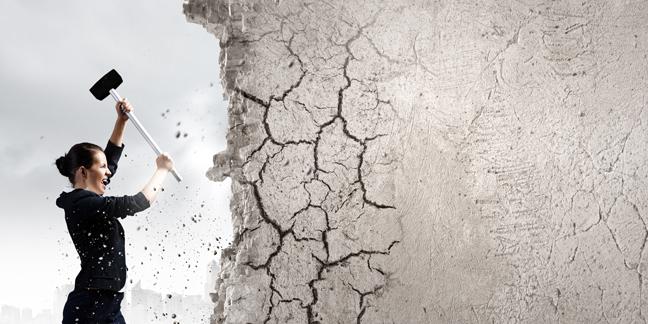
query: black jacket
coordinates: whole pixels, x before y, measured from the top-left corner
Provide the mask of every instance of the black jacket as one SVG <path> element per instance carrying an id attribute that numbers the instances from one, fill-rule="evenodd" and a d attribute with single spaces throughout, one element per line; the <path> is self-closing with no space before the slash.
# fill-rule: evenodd
<path id="1" fill-rule="evenodd" d="M 85 189 L 75 189 L 68 193 L 62 192 L 56 202 L 57 206 L 64 209 L 67 228 L 81 260 L 81 270 L 75 281 L 75 289 L 89 287 L 118 291 L 124 287 L 126 278 L 125 243 L 124 230 L 118 219 L 134 214 L 149 207 L 147 199 L 141 192 L 133 196 L 111 197 L 105 197 Z M 111 177 L 115 174 L 117 166 L 123 147 L 118 147 L 109 141 L 104 152 L 106 156 Z"/>

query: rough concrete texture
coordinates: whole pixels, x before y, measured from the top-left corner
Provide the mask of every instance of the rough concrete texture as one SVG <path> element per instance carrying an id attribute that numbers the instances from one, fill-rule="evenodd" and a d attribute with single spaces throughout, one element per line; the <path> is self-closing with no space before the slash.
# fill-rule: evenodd
<path id="1" fill-rule="evenodd" d="M 216 181 L 232 177 L 231 209 L 236 234 L 232 246 L 224 251 L 213 323 L 644 323 L 648 314 L 648 252 L 645 248 L 648 217 L 647 117 L 646 113 L 648 3 L 640 0 L 594 1 L 499 0 L 299 1 L 190 0 L 184 7 L 188 20 L 202 25 L 221 40 L 221 77 L 229 104 L 228 150 L 215 155 L 208 177 Z"/>

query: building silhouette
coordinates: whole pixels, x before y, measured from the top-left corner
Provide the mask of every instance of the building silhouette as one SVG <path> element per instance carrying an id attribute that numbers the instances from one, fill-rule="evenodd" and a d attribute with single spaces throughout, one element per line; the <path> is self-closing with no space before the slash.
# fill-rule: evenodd
<path id="1" fill-rule="evenodd" d="M 220 267 L 217 261 L 213 260 L 207 265 L 204 292 L 204 299 L 207 301 L 211 301 L 210 293 L 216 293 L 216 282 L 218 278 L 220 271 Z"/>
<path id="2" fill-rule="evenodd" d="M 62 286 L 55 289 L 53 306 L 52 319 L 53 323 L 61 323 L 62 319 L 62 314 L 63 308 L 67 300 L 68 294 L 74 290 L 74 284 L 66 284 Z"/>
<path id="3" fill-rule="evenodd" d="M 209 318 L 213 310 L 214 305 L 209 295 L 215 292 L 215 286 L 220 270 L 220 266 L 215 260 L 207 264 L 204 288 L 204 293 L 200 295 L 185 295 L 172 292 L 164 293 L 142 288 L 141 280 L 127 290 L 121 305 L 123 315 L 128 323 L 171 323 L 175 322 L 186 323 L 209 323 Z M 21 308 L 9 305 L 2 305 L 0 309 L 0 324 L 59 324 L 62 320 L 62 312 L 69 293 L 74 290 L 74 284 L 66 284 L 54 290 L 53 310 L 46 309 L 36 315 L 31 308 Z"/>

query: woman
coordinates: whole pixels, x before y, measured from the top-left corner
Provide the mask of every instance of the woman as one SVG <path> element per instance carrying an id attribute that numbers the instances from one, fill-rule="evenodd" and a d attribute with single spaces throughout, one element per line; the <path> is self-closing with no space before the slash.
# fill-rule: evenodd
<path id="1" fill-rule="evenodd" d="M 65 188 L 56 202 L 57 206 L 64 209 L 67 228 L 81 260 L 81 270 L 75 280 L 75 289 L 69 295 L 63 311 L 63 324 L 126 323 L 119 309 L 126 279 L 125 246 L 124 231 L 118 219 L 145 210 L 154 201 L 167 174 L 173 169 L 174 163 L 166 152 L 156 159 L 157 169 L 149 182 L 140 192 L 133 196 L 111 197 L 103 196 L 107 185 L 117 169 L 117 164 L 124 147 L 122 143 L 124 131 L 128 117 L 124 112 L 132 112 L 132 107 L 126 98 L 116 104 L 118 117 L 112 134 L 105 150 L 93 144 L 83 143 L 74 145 L 68 153 L 56 160 L 56 164 L 61 174 L 67 177 L 74 188 Z"/>

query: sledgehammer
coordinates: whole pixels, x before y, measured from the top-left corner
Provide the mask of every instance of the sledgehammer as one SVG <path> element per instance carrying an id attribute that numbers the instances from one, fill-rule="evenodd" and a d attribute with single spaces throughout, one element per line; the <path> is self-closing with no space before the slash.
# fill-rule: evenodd
<path id="1" fill-rule="evenodd" d="M 94 97 L 100 101 L 104 99 L 110 94 L 116 102 L 120 101 L 122 99 L 115 90 L 123 81 L 120 75 L 113 69 L 106 74 L 91 87 L 90 90 Z M 155 152 L 159 158 L 162 153 L 162 151 L 141 124 L 133 113 L 126 112 L 126 114 L 133 123 L 137 129 Z M 182 179 L 174 167 L 171 172 L 179 183 Z"/>

